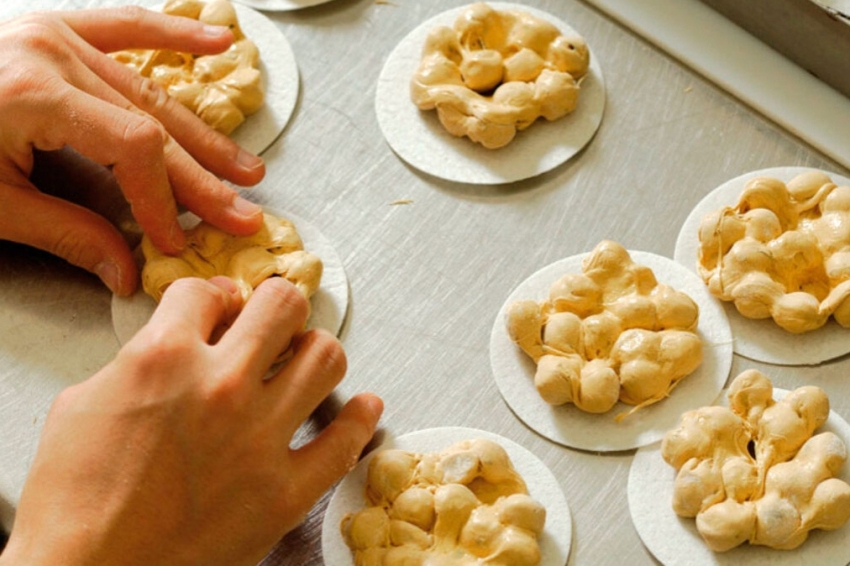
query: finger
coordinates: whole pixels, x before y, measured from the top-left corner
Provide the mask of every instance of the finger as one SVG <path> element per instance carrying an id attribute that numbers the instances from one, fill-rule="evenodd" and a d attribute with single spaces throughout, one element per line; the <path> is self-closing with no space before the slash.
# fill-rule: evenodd
<path id="1" fill-rule="evenodd" d="M 81 38 L 99 50 L 105 52 L 135 48 L 168 49 L 198 54 L 215 54 L 227 49 L 233 41 L 232 32 L 225 26 L 208 25 L 193 18 L 171 16 L 136 6 L 60 12 L 59 17 L 67 23 Z"/>
<path id="2" fill-rule="evenodd" d="M 383 410 L 383 404 L 380 398 L 371 394 L 365 393 L 353 397 L 343 408 L 334 420 L 314 440 L 292 452 L 293 464 L 290 469 L 295 475 L 293 483 L 307 502 L 314 502 L 337 481 L 355 466 L 364 448 L 372 437 Z"/>
<path id="3" fill-rule="evenodd" d="M 240 148 L 233 140 L 210 127 L 190 110 L 168 95 L 164 89 L 129 68 L 85 45 L 77 45 L 79 56 L 95 73 L 136 107 L 158 119 L 174 137 L 176 141 L 196 159 L 198 163 L 180 165 L 184 167 L 194 164 L 195 169 L 198 165 L 238 185 L 248 186 L 257 184 L 265 174 L 263 159 Z"/>
<path id="4" fill-rule="evenodd" d="M 163 156 L 171 188 L 177 201 L 204 220 L 230 233 L 241 235 L 253 234 L 262 225 L 262 209 L 241 197 L 212 173 L 221 174 L 232 181 L 242 184 L 255 184 L 264 176 L 265 170 L 262 160 L 242 150 L 231 140 L 211 128 L 154 82 L 97 53 L 86 47 L 80 47 L 81 57 L 93 71 L 78 71 L 74 78 L 75 84 L 83 90 L 132 112 L 143 111 L 143 115 L 152 115 L 168 134 L 163 136 Z M 202 160 L 199 164 L 185 148 L 183 144 Z M 176 134 L 176 138 L 171 137 L 171 132 Z"/>
<path id="5" fill-rule="evenodd" d="M 293 340 L 294 354 L 272 378 L 265 381 L 263 386 L 266 391 L 262 397 L 269 406 L 268 410 L 283 416 L 291 425 L 297 428 L 332 391 L 345 375 L 347 364 L 344 350 L 336 337 L 323 330 L 311 330 Z M 296 433 L 294 428 L 286 432 L 290 434 Z"/>
<path id="6" fill-rule="evenodd" d="M 182 147 L 171 140 L 165 148 L 168 173 L 174 197 L 179 203 L 207 222 L 231 234 L 245 236 L 255 234 L 263 225 L 263 211 L 261 207 L 241 197 L 232 189 L 225 185 L 211 173 L 198 165 Z"/>
<path id="7" fill-rule="evenodd" d="M 228 357 L 240 367 L 245 369 L 243 375 L 257 379 L 265 374 L 274 361 L 286 348 L 294 335 L 302 329 L 307 319 L 309 308 L 307 301 L 292 283 L 283 278 L 276 277 L 264 281 L 256 288 L 232 326 L 225 334 L 218 343 L 222 351 L 229 352 Z"/>
<path id="8" fill-rule="evenodd" d="M 183 278 L 175 280 L 166 290 L 148 325 L 168 329 L 177 333 L 193 335 L 206 342 L 210 341 L 214 333 L 220 326 L 230 324 L 236 316 L 241 305 L 241 296 L 235 284 L 226 277 L 215 277 L 208 280 L 193 278 Z"/>
<path id="9" fill-rule="evenodd" d="M 69 145 L 86 157 L 102 165 L 110 166 L 139 224 L 158 248 L 168 253 L 175 253 L 183 247 L 185 238 L 177 220 L 177 207 L 169 181 L 164 158 L 164 145 L 168 138 L 162 125 L 149 116 L 129 111 L 103 100 L 107 93 L 100 92 L 93 96 L 66 83 L 55 81 L 50 86 L 54 91 L 35 102 L 41 118 L 33 131 L 37 131 L 34 144 L 37 149 L 52 150 Z M 60 120 L 50 119 L 58 113 L 68 117 Z M 87 88 L 98 90 L 88 83 Z"/>
<path id="10" fill-rule="evenodd" d="M 0 183 L 0 238 L 25 244 L 44 250 L 98 275 L 111 291 L 119 295 L 128 295 L 134 292 L 138 277 L 137 268 L 130 249 L 116 228 L 102 217 L 87 209 L 64 200 L 43 194 L 33 187 L 25 188 Z"/>

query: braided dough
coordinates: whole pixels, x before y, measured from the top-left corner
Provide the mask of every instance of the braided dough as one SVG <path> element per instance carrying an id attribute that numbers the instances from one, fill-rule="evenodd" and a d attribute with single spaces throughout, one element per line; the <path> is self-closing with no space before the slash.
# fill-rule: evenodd
<path id="1" fill-rule="evenodd" d="M 245 117 L 258 111 L 264 103 L 264 94 L 261 82 L 259 51 L 254 43 L 246 37 L 239 25 L 235 10 L 228 0 L 168 0 L 163 8 L 163 13 L 192 18 L 208 24 L 228 26 L 234 36 L 234 42 L 224 53 L 200 56 L 168 50 L 126 50 L 113 53 L 114 58 L 165 88 L 169 94 L 191 110 L 212 127 L 225 134 L 229 134 L 245 121 Z"/>
<path id="2" fill-rule="evenodd" d="M 521 11 L 498 11 L 481 2 L 469 7 L 456 21 L 453 28 L 440 26 L 430 32 L 423 47 L 421 63 L 411 81 L 410 91 L 412 101 L 422 110 L 436 109 L 440 121 L 449 133 L 459 137 L 465 136 L 489 149 L 504 147 L 515 137 L 517 131 L 525 129 L 541 117 L 552 122 L 572 112 L 578 104 L 579 81 L 588 70 L 590 54 L 582 37 L 566 37 L 551 23 Z"/>
<path id="3" fill-rule="evenodd" d="M 234 280 L 245 301 L 262 281 L 273 276 L 284 277 L 291 282 L 309 299 L 319 286 L 324 266 L 319 258 L 303 249 L 302 240 L 291 222 L 265 213 L 263 226 L 258 232 L 250 236 L 232 236 L 204 222 L 185 232 L 187 244 L 183 252 L 176 256 L 165 255 L 154 246 L 147 237 L 143 237 L 141 247 L 145 262 L 142 272 L 142 281 L 145 292 L 159 302 L 166 288 L 175 280 L 182 277 L 197 277 L 208 279 L 217 275 L 227 276 Z"/>
<path id="4" fill-rule="evenodd" d="M 775 178 L 759 177 L 747 183 L 736 206 L 719 209 L 705 216 L 699 228 L 699 252 L 698 271 L 712 294 L 725 301 L 731 301 L 743 316 L 755 319 L 771 318 L 782 328 L 793 333 L 803 333 L 822 327 L 831 315 L 841 326 L 850 327 L 850 228 L 850 186 L 838 186 L 823 172 L 809 171 L 793 178 L 787 185 Z"/>
<path id="5" fill-rule="evenodd" d="M 377 454 L 369 463 L 366 491 L 367 509 L 344 516 L 341 527 L 346 543 L 353 551 L 356 564 L 364 566 L 391 564 L 486 564 L 510 566 L 535 565 L 541 563 L 538 539 L 543 531 L 546 517 L 546 509 L 529 496 L 525 483 L 514 467 L 504 448 L 492 440 L 477 439 L 459 442 L 439 452 L 422 454 L 398 450 L 385 450 Z"/>
<path id="6" fill-rule="evenodd" d="M 820 388 L 812 386 L 798 388 L 779 401 L 773 401 L 773 386 L 766 376 L 755 370 L 748 370 L 733 380 L 728 393 L 730 408 L 712 406 L 685 413 L 678 428 L 669 432 L 662 441 L 661 452 L 663 459 L 677 470 L 672 506 L 678 516 L 696 518 L 697 530 L 711 549 L 720 552 L 730 550 L 745 542 L 780 549 L 791 549 L 799 547 L 814 529 L 834 530 L 850 520 L 850 485 L 837 478 L 847 457 L 847 449 L 842 439 L 830 431 L 812 435 L 829 417 L 829 400 Z"/>
<path id="7" fill-rule="evenodd" d="M 664 399 L 681 379 L 693 372 L 702 361 L 702 343 L 696 332 L 699 310 L 695 302 L 685 294 L 657 281 L 651 269 L 634 263 L 625 248 L 613 241 L 603 241 L 582 262 L 582 274 L 567 274 L 552 285 L 548 300 L 541 303 L 531 300 L 518 301 L 509 307 L 507 321 L 509 335 L 536 364 L 535 385 L 542 398 L 552 405 L 572 403 L 582 410 L 593 413 L 606 413 L 620 400 L 638 409 Z"/>

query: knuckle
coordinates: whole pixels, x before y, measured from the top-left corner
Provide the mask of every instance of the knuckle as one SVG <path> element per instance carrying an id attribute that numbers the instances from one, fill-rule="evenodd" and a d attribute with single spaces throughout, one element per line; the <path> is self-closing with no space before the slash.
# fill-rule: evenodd
<path id="1" fill-rule="evenodd" d="M 274 302 L 279 310 L 288 315 L 306 318 L 309 311 L 309 304 L 306 298 L 293 284 L 284 278 L 280 277 L 274 277 L 264 281 L 256 290 Z"/>
<path id="2" fill-rule="evenodd" d="M 122 351 L 123 356 L 131 357 L 143 375 L 161 363 L 171 364 L 181 359 L 187 359 L 191 356 L 194 349 L 191 341 L 186 338 L 184 333 L 176 332 L 172 329 L 162 325 L 154 325 L 148 324 L 140 330 L 136 337 L 127 343 Z"/>
<path id="3" fill-rule="evenodd" d="M 145 150 L 161 153 L 164 144 L 167 139 L 167 135 L 162 125 L 150 116 L 139 115 L 135 119 L 131 119 L 126 126 L 123 135 L 123 141 L 131 148 L 142 148 Z"/>
<path id="4" fill-rule="evenodd" d="M 68 229 L 61 232 L 46 245 L 46 251 L 52 254 L 62 258 L 74 265 L 86 268 L 90 267 L 90 259 L 92 248 L 86 240 L 76 231 L 72 229 Z"/>
<path id="5" fill-rule="evenodd" d="M 178 294 L 176 293 L 191 295 L 214 293 L 217 287 L 208 281 L 198 277 L 180 277 L 172 282 L 165 293 Z"/>
<path id="6" fill-rule="evenodd" d="M 248 388 L 242 387 L 243 381 L 239 371 L 234 371 L 230 372 L 225 369 L 219 368 L 219 374 L 218 379 L 209 381 L 209 386 L 205 388 L 204 397 L 205 403 L 217 414 L 238 413 L 240 409 L 246 406 Z"/>
<path id="7" fill-rule="evenodd" d="M 50 18 L 40 14 L 33 14 L 19 18 L 11 34 L 0 34 L 0 41 L 14 41 L 17 52 L 24 63 L 20 64 L 13 61 L 0 61 L 0 72 L 2 76 L 3 97 L 7 100 L 15 100 L 24 95 L 40 95 L 46 92 L 52 95 L 54 91 L 48 89 L 57 86 L 45 84 L 46 81 L 60 82 L 62 74 L 72 67 L 70 60 L 72 56 L 64 39 L 62 30 L 57 28 L 56 23 Z"/>
<path id="8" fill-rule="evenodd" d="M 335 377 L 340 377 L 345 374 L 347 367 L 347 360 L 345 352 L 339 340 L 331 334 L 323 330 L 311 330 L 304 335 L 302 346 L 310 350 L 312 354 L 321 365 L 322 369 Z"/>
<path id="9" fill-rule="evenodd" d="M 65 56 L 66 51 L 64 42 L 55 21 L 44 13 L 33 13 L 18 20 L 18 32 L 16 40 L 20 47 L 50 56 Z"/>
<path id="10" fill-rule="evenodd" d="M 181 277 L 172 282 L 165 291 L 164 295 L 170 295 L 187 298 L 192 297 L 202 298 L 201 303 L 215 308 L 217 307 L 226 312 L 229 302 L 229 297 L 224 290 L 217 286 L 207 280 L 197 277 Z M 195 324 L 189 316 L 185 320 L 186 326 Z M 192 301 L 193 304 L 199 301 Z"/>
<path id="11" fill-rule="evenodd" d="M 175 101 L 169 95 L 166 89 L 150 78 L 134 74 L 132 79 L 135 83 L 134 88 L 136 102 L 138 106 L 146 112 L 153 115 L 159 115 L 168 110 Z"/>
<path id="12" fill-rule="evenodd" d="M 136 26 L 150 18 L 150 11 L 140 6 L 134 5 L 125 5 L 115 8 L 112 13 L 116 24 L 121 24 L 115 28 L 121 27 L 126 28 L 129 26 Z"/>

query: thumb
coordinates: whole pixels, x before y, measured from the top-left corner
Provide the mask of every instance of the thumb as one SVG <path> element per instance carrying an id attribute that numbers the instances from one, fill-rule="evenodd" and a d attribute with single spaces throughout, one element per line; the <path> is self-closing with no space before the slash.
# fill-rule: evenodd
<path id="1" fill-rule="evenodd" d="M 85 208 L 61 199 L 42 193 L 32 186 L 22 187 L 0 183 L 0 239 L 7 240 L 32 246 L 56 255 L 75 265 L 98 275 L 110 290 L 119 295 L 128 295 L 135 291 L 138 275 L 136 265 L 128 245 L 116 228 L 104 218 Z"/>

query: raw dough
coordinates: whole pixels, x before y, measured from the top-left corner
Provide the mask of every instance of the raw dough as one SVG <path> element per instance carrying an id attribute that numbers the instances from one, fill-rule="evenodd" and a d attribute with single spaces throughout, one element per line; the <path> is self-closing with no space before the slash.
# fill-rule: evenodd
<path id="1" fill-rule="evenodd" d="M 842 326 L 850 328 L 850 235 L 850 186 L 837 186 L 826 174 L 819 171 L 809 171 L 796 176 L 787 183 L 771 177 L 757 177 L 747 182 L 736 206 L 717 209 L 704 217 L 699 228 L 699 259 L 697 268 L 712 294 L 725 301 L 732 301 L 743 316 L 754 319 L 772 318 L 781 328 L 793 333 L 803 333 L 822 327 L 831 316 Z"/>
<path id="2" fill-rule="evenodd" d="M 669 432 L 662 441 L 661 457 L 677 470 L 673 494 L 673 510 L 681 517 L 695 517 L 698 532 L 714 552 L 727 551 L 745 542 L 780 549 L 794 549 L 801 545 L 813 529 L 835 530 L 850 520 L 850 485 L 837 478 L 847 458 L 847 448 L 839 436 L 831 432 L 812 435 L 829 417 L 829 400 L 819 387 L 803 386 L 775 402 L 771 380 L 756 370 L 747 370 L 733 381 L 728 392 L 729 408 L 717 406 L 704 407 L 684 414 L 679 427 Z"/>
<path id="3" fill-rule="evenodd" d="M 540 563 L 540 549 L 537 541 L 544 529 L 546 509 L 530 497 L 524 481 L 514 468 L 504 448 L 492 440 L 476 439 L 457 443 L 439 452 L 422 454 L 400 450 L 385 450 L 378 453 L 369 464 L 366 489 L 367 508 L 344 518 L 341 527 L 346 542 L 355 554 L 355 564 L 366 566 L 409 560 L 415 563 L 467 565 L 484 564 L 511 566 L 535 565 Z"/>
<path id="4" fill-rule="evenodd" d="M 112 57 L 147 77 L 166 89 L 168 93 L 194 112 L 210 126 L 225 134 L 230 134 L 250 115 L 258 111 L 264 103 L 264 95 L 259 67 L 259 52 L 254 42 L 247 38 L 240 27 L 235 9 L 228 0 L 168 0 L 163 7 L 163 13 L 196 19 L 209 24 L 229 26 L 234 36 L 234 41 L 230 48 L 221 54 L 198 56 L 193 54 L 161 49 L 155 50 L 126 50 L 113 53 Z"/>
<path id="5" fill-rule="evenodd" d="M 506 317 L 509 335 L 537 365 L 535 385 L 542 398 L 552 405 L 572 403 L 582 410 L 593 413 L 606 413 L 619 401 L 636 406 L 635 410 L 666 398 L 679 381 L 694 371 L 703 360 L 702 342 L 696 332 L 699 315 L 698 306 L 689 296 L 657 281 L 651 269 L 634 263 L 625 248 L 613 241 L 602 241 L 582 262 L 582 274 L 566 274 L 553 284 L 547 301 L 522 300 L 512 304 Z"/>
<path id="6" fill-rule="evenodd" d="M 145 235 L 140 246 L 146 261 L 141 273 L 144 291 L 158 302 L 167 287 L 175 280 L 182 277 L 199 277 L 207 279 L 217 275 L 227 276 L 234 280 L 246 301 L 255 288 L 264 280 L 273 276 L 282 276 L 291 281 L 308 299 L 318 290 L 323 270 L 322 261 L 316 256 L 304 250 L 301 239 L 291 222 L 265 213 L 263 226 L 258 232 L 250 236 L 241 237 L 229 235 L 204 222 L 186 231 L 187 245 L 181 254 L 174 256 L 162 254 Z"/>
<path id="7" fill-rule="evenodd" d="M 424 46 L 420 65 L 411 81 L 410 89 L 412 102 L 422 110 L 436 110 L 441 123 L 453 136 L 465 136 L 489 149 L 501 148 L 511 142 L 518 131 L 528 127 L 541 117 L 549 121 L 557 120 L 575 110 L 579 96 L 579 81 L 588 71 L 590 54 L 584 40 L 579 36 L 565 37 L 553 24 L 522 11 L 496 10 L 484 3 L 477 3 L 466 9 L 452 27 L 438 26 L 429 33 Z"/>

